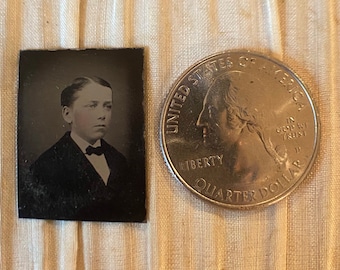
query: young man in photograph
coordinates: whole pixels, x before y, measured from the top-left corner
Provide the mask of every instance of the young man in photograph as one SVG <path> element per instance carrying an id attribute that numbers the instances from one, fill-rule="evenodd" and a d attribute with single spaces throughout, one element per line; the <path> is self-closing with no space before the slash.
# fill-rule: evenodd
<path id="1" fill-rule="evenodd" d="M 70 132 L 66 132 L 62 138 L 43 154 L 31 165 L 29 174 L 19 188 L 19 216 L 46 219 L 84 220 L 93 221 L 128 221 L 133 219 L 133 207 L 129 204 L 133 196 L 132 187 L 129 180 L 127 161 L 123 155 L 103 139 L 108 130 L 111 118 L 112 102 L 112 88 L 108 82 L 98 77 L 80 77 L 62 91 L 61 98 L 62 115 L 64 119 L 70 126 Z"/>

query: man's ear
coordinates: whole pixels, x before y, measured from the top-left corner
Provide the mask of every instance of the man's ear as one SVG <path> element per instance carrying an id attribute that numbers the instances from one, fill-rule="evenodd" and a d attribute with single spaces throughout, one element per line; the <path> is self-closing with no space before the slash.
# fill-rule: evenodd
<path id="1" fill-rule="evenodd" d="M 65 121 L 70 124 L 72 123 L 72 114 L 71 109 L 67 106 L 63 106 L 62 109 L 62 115 Z"/>

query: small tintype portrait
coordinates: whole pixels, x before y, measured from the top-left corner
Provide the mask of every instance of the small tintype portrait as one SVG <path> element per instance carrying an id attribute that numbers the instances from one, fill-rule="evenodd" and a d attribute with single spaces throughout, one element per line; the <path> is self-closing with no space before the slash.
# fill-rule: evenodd
<path id="1" fill-rule="evenodd" d="M 273 167 L 283 171 L 286 168 L 287 158 L 287 152 L 285 146 L 281 144 L 275 146 L 266 132 L 266 124 L 265 120 L 271 112 L 267 111 L 262 105 L 265 98 L 263 91 L 264 87 L 258 79 L 252 77 L 248 78 L 243 72 L 228 72 L 214 78 L 204 98 L 201 110 L 197 119 L 196 126 L 202 129 L 203 144 L 209 147 L 214 147 L 218 148 L 223 152 L 224 166 L 226 173 L 234 182 L 251 183 L 260 179 L 265 179 L 268 169 Z"/>
<path id="2" fill-rule="evenodd" d="M 18 207 L 19 217 L 58 220 L 105 221 L 145 222 L 145 165 L 143 91 L 143 49 L 93 50 L 22 51 L 20 55 L 20 74 L 19 72 L 17 149 L 18 167 Z"/>

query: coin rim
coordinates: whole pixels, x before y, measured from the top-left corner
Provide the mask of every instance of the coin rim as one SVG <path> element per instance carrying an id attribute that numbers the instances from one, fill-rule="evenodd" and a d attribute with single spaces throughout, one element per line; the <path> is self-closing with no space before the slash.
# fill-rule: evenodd
<path id="1" fill-rule="evenodd" d="M 317 107 L 312 97 L 311 91 L 309 89 L 302 79 L 298 76 L 296 72 L 282 61 L 274 57 L 270 57 L 262 53 L 249 50 L 236 50 L 226 50 L 212 54 L 198 61 L 186 69 L 185 70 L 172 85 L 165 98 L 161 114 L 160 123 L 160 145 L 163 158 L 168 168 L 175 178 L 195 195 L 211 203 L 225 208 L 237 210 L 249 210 L 267 207 L 276 203 L 282 200 L 288 196 L 311 174 L 311 170 L 315 163 L 317 157 L 319 153 L 321 133 L 321 124 Z M 163 131 L 165 116 L 172 97 L 176 89 L 189 72 L 208 60 L 220 55 L 238 53 L 244 53 L 263 58 L 281 67 L 290 72 L 293 77 L 304 91 L 308 100 L 309 100 L 314 118 L 315 129 L 314 146 L 314 150 L 310 160 L 304 171 L 300 177 L 290 188 L 266 201 L 253 204 L 238 205 L 234 204 L 220 202 L 207 197 L 190 186 L 179 173 L 171 160 L 166 146 L 165 135 Z"/>

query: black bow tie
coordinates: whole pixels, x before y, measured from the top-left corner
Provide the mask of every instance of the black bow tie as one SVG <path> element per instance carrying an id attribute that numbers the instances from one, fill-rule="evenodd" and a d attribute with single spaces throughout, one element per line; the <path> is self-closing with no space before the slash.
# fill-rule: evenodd
<path id="1" fill-rule="evenodd" d="M 103 154 L 104 152 L 104 147 L 101 146 L 97 147 L 88 146 L 86 149 L 86 154 L 90 155 L 94 154 L 98 155 L 98 156 Z"/>

